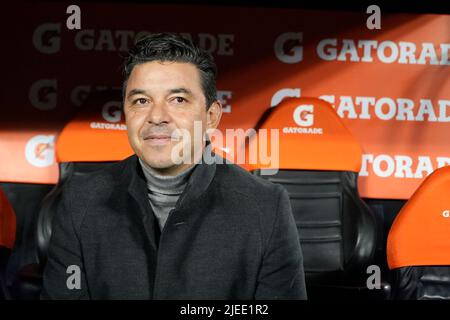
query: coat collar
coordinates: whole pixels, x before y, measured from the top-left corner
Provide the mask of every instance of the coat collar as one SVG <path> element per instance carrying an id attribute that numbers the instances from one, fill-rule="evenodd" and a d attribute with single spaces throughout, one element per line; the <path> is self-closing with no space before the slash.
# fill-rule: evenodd
<path id="1" fill-rule="evenodd" d="M 144 174 L 137 155 L 133 155 L 125 160 L 125 167 L 122 174 L 122 181 L 125 185 L 128 184 L 128 192 L 134 200 L 135 204 L 139 206 L 139 210 L 138 216 L 143 223 L 144 229 L 152 247 L 156 250 L 158 246 L 159 238 L 159 228 L 151 207 L 148 200 L 147 191 L 147 185 Z M 201 195 L 205 193 L 210 185 L 215 175 L 216 171 L 217 156 L 211 150 L 211 145 L 207 144 L 203 153 L 201 162 L 197 164 L 188 181 L 185 189 L 178 200 L 175 210 L 180 211 L 175 215 L 176 223 L 185 221 L 191 214 L 189 209 Z"/>
<path id="2" fill-rule="evenodd" d="M 218 156 L 211 151 L 211 145 L 209 142 L 205 147 L 200 163 L 198 163 L 190 176 L 186 186 L 177 203 L 176 208 L 181 210 L 192 205 L 209 187 L 215 175 Z M 128 192 L 136 201 L 140 207 L 140 213 L 143 219 L 153 218 L 153 214 L 147 214 L 152 211 L 150 204 L 148 203 L 147 186 L 144 174 L 137 155 L 133 155 L 125 160 L 126 164 L 126 167 L 123 172 L 124 183 L 128 185 Z"/>

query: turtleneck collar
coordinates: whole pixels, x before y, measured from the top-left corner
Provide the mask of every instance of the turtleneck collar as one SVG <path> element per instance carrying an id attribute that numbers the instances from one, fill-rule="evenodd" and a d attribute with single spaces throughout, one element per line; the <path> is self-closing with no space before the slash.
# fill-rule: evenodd
<path id="1" fill-rule="evenodd" d="M 158 174 L 155 170 L 146 164 L 143 160 L 139 158 L 139 161 L 143 170 L 143 172 L 147 182 L 147 186 L 149 190 L 157 193 L 163 192 L 166 194 L 181 194 L 186 186 L 188 180 L 196 165 L 195 164 L 184 171 L 174 176 L 167 176 Z"/>

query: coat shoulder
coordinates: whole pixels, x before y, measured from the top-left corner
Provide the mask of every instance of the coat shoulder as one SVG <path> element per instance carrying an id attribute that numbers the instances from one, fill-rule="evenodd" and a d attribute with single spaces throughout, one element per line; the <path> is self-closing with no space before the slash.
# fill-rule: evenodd
<path id="1" fill-rule="evenodd" d="M 78 201 L 82 200 L 87 201 L 92 198 L 98 200 L 102 195 L 106 195 L 105 191 L 110 190 L 112 191 L 117 183 L 122 180 L 123 175 L 129 168 L 132 164 L 133 161 L 132 156 L 126 159 L 115 163 L 106 164 L 97 170 L 86 173 L 79 173 L 75 171 L 70 177 L 63 187 L 64 193 L 73 197 L 76 197 Z"/>
<path id="2" fill-rule="evenodd" d="M 220 181 L 221 188 L 229 193 L 239 194 L 245 197 L 249 200 L 258 203 L 258 206 L 266 206 L 271 207 L 276 206 L 282 193 L 286 192 L 282 186 L 271 182 L 261 177 L 254 175 L 237 165 L 233 164 L 217 164 L 217 177 Z"/>
<path id="3" fill-rule="evenodd" d="M 267 248 L 270 239 L 277 221 L 290 221 L 289 223 L 295 226 L 292 215 L 289 196 L 286 190 L 283 186 L 271 182 L 261 177 L 252 174 L 240 167 L 234 164 L 217 164 L 216 175 L 217 180 L 215 185 L 219 185 L 220 197 L 226 205 L 227 211 L 240 216 L 241 221 L 245 221 L 250 222 L 250 225 L 259 226 L 263 248 Z"/>
<path id="4" fill-rule="evenodd" d="M 247 193 L 252 194 L 260 192 L 263 193 L 272 193 L 277 190 L 278 192 L 282 189 L 280 185 L 273 183 L 268 180 L 256 175 L 252 174 L 239 166 L 234 164 L 217 164 L 217 170 L 218 174 L 222 180 L 221 183 L 227 185 L 231 185 L 232 188 L 236 187 L 236 189 L 243 193 Z"/>
<path id="5" fill-rule="evenodd" d="M 58 202 L 59 206 L 62 206 L 61 218 L 65 220 L 64 216 L 71 218 L 76 229 L 80 229 L 87 212 L 95 214 L 96 210 L 91 210 L 93 206 L 106 205 L 110 199 L 114 198 L 113 193 L 117 191 L 117 187 L 122 179 L 124 173 L 130 168 L 133 163 L 132 156 L 126 159 L 115 163 L 107 164 L 95 171 L 84 172 L 82 173 L 76 170 L 61 187 L 61 198 Z"/>
<path id="6" fill-rule="evenodd" d="M 73 191 L 80 191 L 80 193 L 88 193 L 93 188 L 98 190 L 103 189 L 107 187 L 106 189 L 111 188 L 121 177 L 127 168 L 131 164 L 130 158 L 117 162 L 113 163 L 106 163 L 101 167 L 94 171 L 83 172 L 81 173 L 76 172 L 73 174 L 71 176 L 67 182 L 67 188 L 69 188 Z"/>

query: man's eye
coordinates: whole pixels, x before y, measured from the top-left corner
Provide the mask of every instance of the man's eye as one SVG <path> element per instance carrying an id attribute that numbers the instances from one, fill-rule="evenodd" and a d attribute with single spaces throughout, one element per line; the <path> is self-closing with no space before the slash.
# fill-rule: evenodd
<path id="1" fill-rule="evenodd" d="M 181 97 L 175 97 L 175 99 L 174 99 L 176 103 L 183 103 L 187 101 L 185 98 Z"/>
<path id="2" fill-rule="evenodd" d="M 139 98 L 135 100 L 134 99 L 134 104 L 138 104 L 139 105 L 147 103 L 147 99 L 143 98 Z"/>

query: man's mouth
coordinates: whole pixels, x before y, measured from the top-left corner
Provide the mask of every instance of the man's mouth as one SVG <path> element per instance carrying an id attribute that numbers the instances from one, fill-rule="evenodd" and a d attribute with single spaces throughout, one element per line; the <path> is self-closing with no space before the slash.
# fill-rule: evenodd
<path id="1" fill-rule="evenodd" d="M 171 136 L 169 135 L 153 134 L 145 137 L 144 140 L 145 142 L 150 144 L 153 145 L 164 145 L 170 143 L 171 139 Z"/>

